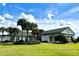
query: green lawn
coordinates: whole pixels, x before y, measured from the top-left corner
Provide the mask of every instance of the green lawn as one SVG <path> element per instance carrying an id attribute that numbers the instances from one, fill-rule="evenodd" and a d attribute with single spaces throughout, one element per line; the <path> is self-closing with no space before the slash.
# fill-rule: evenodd
<path id="1" fill-rule="evenodd" d="M 77 44 L 43 44 L 29 45 L 0 45 L 0 56 L 79 56 L 79 43 L 75 43 Z"/>

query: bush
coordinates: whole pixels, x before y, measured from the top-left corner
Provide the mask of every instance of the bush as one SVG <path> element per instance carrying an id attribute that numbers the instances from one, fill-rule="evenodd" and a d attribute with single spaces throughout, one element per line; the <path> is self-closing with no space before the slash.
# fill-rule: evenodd
<path id="1" fill-rule="evenodd" d="M 76 41 L 79 42 L 79 37 L 77 37 Z"/>
<path id="2" fill-rule="evenodd" d="M 36 41 L 32 41 L 26 42 L 28 45 L 33 44 L 40 44 L 40 40 L 34 40 Z"/>
<path id="3" fill-rule="evenodd" d="M 22 40 L 20 40 L 13 43 L 14 44 L 24 44 L 24 41 Z"/>
<path id="4" fill-rule="evenodd" d="M 61 44 L 68 43 L 67 38 L 63 35 L 58 35 L 56 36 L 55 37 L 55 41 Z"/>
<path id="5" fill-rule="evenodd" d="M 24 40 L 20 40 L 20 42 L 24 42 Z"/>
<path id="6" fill-rule="evenodd" d="M 10 40 L 1 41 L 4 43 L 9 42 L 12 42 Z"/>
<path id="7" fill-rule="evenodd" d="M 17 41 L 12 44 L 24 44 L 24 42 Z"/>
<path id="8" fill-rule="evenodd" d="M 44 43 L 48 43 L 48 41 L 41 41 Z"/>
<path id="9" fill-rule="evenodd" d="M 74 40 L 72 36 L 71 39 L 71 40 L 73 43 L 77 43 L 77 40 Z"/>
<path id="10" fill-rule="evenodd" d="M 75 41 L 74 39 L 73 43 L 77 43 L 76 39 Z"/>
<path id="11" fill-rule="evenodd" d="M 34 44 L 40 44 L 40 41 L 36 40 L 35 41 L 31 41 L 25 42 L 17 41 L 12 44 L 25 44 L 29 45 Z"/>

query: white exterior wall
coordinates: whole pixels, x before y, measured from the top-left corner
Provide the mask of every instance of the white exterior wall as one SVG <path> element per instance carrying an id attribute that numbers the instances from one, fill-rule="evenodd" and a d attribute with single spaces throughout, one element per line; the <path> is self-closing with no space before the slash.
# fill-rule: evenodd
<path id="1" fill-rule="evenodd" d="M 1 42 L 1 38 L 0 36 L 0 40 Z"/>
<path id="2" fill-rule="evenodd" d="M 7 36 L 2 37 L 4 38 L 0 37 L 0 42 L 2 38 L 3 41 L 7 40 L 10 40 L 10 38 L 11 37 Z"/>
<path id="3" fill-rule="evenodd" d="M 23 41 L 25 41 L 26 37 L 21 37 L 20 37 L 20 41 L 21 39 L 22 38 Z"/>
<path id="4" fill-rule="evenodd" d="M 49 42 L 49 36 L 42 36 L 42 41 L 46 41 Z"/>

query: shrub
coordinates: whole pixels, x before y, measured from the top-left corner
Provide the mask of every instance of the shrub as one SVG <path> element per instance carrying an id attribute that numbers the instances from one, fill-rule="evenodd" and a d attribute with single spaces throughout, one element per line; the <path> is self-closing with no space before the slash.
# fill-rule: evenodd
<path id="1" fill-rule="evenodd" d="M 24 40 L 20 40 L 20 42 L 24 42 Z"/>
<path id="2" fill-rule="evenodd" d="M 62 44 L 67 43 L 68 43 L 67 38 L 63 35 L 59 35 L 55 36 L 55 41 Z"/>
<path id="3" fill-rule="evenodd" d="M 40 40 L 34 40 L 36 41 L 31 41 L 25 43 L 29 45 L 34 44 L 40 44 Z"/>
<path id="4" fill-rule="evenodd" d="M 17 41 L 12 44 L 24 44 L 24 42 Z"/>
<path id="5" fill-rule="evenodd" d="M 3 43 L 10 42 L 12 42 L 10 40 L 7 40 L 3 41 Z"/>
<path id="6" fill-rule="evenodd" d="M 71 39 L 71 40 L 73 43 L 77 43 L 77 40 L 74 40 L 72 36 Z"/>
<path id="7" fill-rule="evenodd" d="M 29 45 L 34 44 L 40 44 L 40 41 L 38 40 L 34 40 L 36 41 L 31 41 L 25 42 L 17 41 L 12 44 L 25 44 Z"/>
<path id="8" fill-rule="evenodd" d="M 44 43 L 48 43 L 48 41 L 41 41 Z"/>
<path id="9" fill-rule="evenodd" d="M 79 37 L 77 37 L 76 41 L 79 42 Z"/>
<path id="10" fill-rule="evenodd" d="M 73 43 L 77 43 L 76 39 L 75 41 L 74 39 Z"/>

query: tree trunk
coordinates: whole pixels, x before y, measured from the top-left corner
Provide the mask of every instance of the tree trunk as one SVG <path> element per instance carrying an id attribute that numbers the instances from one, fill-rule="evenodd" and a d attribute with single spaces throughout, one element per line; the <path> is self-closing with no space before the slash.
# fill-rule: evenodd
<path id="1" fill-rule="evenodd" d="M 3 32 L 5 31 L 2 31 L 2 36 L 1 41 L 3 41 Z"/>
<path id="2" fill-rule="evenodd" d="M 29 41 L 28 35 L 29 31 L 27 29 L 27 41 Z"/>
<path id="3" fill-rule="evenodd" d="M 23 40 L 23 29 L 21 35 L 21 40 Z"/>
<path id="4" fill-rule="evenodd" d="M 2 34 L 1 43 L 3 40 L 3 31 Z"/>
<path id="5" fill-rule="evenodd" d="M 12 40 L 11 37 L 12 37 L 10 33 L 10 42 Z"/>

